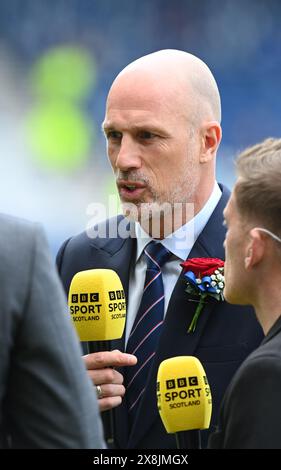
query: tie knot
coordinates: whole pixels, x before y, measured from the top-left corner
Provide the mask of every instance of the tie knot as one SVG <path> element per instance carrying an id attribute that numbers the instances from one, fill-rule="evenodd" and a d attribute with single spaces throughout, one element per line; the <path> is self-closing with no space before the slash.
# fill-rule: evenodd
<path id="1" fill-rule="evenodd" d="M 172 253 L 168 250 L 159 242 L 158 242 L 153 241 L 148 244 L 144 250 L 145 256 L 146 254 L 147 268 L 149 269 L 160 270 L 161 268 L 164 264 L 170 258 L 171 254 Z"/>

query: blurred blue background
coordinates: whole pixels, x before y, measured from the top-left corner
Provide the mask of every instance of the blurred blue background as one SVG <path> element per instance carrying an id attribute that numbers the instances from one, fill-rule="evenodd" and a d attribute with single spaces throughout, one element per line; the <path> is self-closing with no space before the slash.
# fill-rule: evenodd
<path id="1" fill-rule="evenodd" d="M 0 210 L 41 222 L 44 226 L 54 255 L 64 239 L 83 230 L 91 218 L 89 207 L 93 202 L 107 203 L 109 194 L 114 193 L 114 182 L 107 160 L 104 140 L 100 128 L 103 119 L 106 96 L 112 80 L 123 67 L 138 57 L 158 49 L 169 48 L 183 49 L 196 55 L 206 62 L 214 74 L 221 92 L 223 113 L 223 138 L 218 157 L 218 179 L 231 187 L 234 180 L 233 160 L 240 149 L 270 136 L 281 136 L 281 58 L 281 0 L 46 0 L 0 0 L 0 167 L 1 171 Z"/>

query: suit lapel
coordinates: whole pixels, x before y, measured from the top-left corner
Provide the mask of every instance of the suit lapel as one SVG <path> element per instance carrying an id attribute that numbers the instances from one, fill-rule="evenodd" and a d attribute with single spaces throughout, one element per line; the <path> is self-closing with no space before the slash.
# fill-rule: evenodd
<path id="1" fill-rule="evenodd" d="M 129 441 L 128 446 L 133 448 L 137 446 L 138 441 L 144 436 L 153 422 L 158 416 L 156 397 L 156 380 L 159 364 L 167 358 L 182 355 L 193 355 L 196 350 L 198 343 L 213 309 L 216 303 L 211 302 L 205 306 L 199 318 L 195 332 L 188 334 L 187 330 L 195 312 L 197 304 L 190 301 L 190 298 L 185 291 L 185 284 L 184 277 L 182 272 L 174 288 L 168 307 L 162 332 L 153 364 L 148 377 L 146 390 L 135 421 Z M 222 213 L 229 196 L 229 191 L 222 187 L 222 196 L 217 206 L 208 222 L 193 247 L 188 258 L 201 257 L 214 257 L 224 259 L 224 254 L 223 243 L 225 235 L 225 230 L 222 225 L 223 219 Z"/>

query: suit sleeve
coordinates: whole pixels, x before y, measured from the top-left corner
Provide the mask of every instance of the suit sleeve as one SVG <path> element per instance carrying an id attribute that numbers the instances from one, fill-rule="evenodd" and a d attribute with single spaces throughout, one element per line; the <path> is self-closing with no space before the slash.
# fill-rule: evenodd
<path id="1" fill-rule="evenodd" d="M 104 448 L 102 428 L 95 391 L 88 378 L 81 357 L 79 342 L 70 320 L 60 282 L 50 259 L 45 238 L 41 231 L 36 226 L 33 230 L 33 241 L 28 270 L 28 287 L 21 317 L 17 325 L 10 367 L 9 378 L 8 407 L 9 439 L 13 448 Z"/>
<path id="2" fill-rule="evenodd" d="M 242 366 L 241 370 L 225 402 L 222 417 L 222 424 L 224 431 L 224 448 L 241 449 L 264 449 L 281 448 L 281 439 L 280 435 L 281 425 L 281 408 L 280 404 L 281 390 L 281 369 L 280 356 L 267 356 L 269 357 L 255 358 L 248 361 L 246 366 Z"/>

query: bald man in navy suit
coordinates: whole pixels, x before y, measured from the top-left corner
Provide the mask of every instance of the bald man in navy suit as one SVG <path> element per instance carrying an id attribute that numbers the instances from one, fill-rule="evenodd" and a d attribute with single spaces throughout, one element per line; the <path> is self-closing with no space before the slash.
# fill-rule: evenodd
<path id="1" fill-rule="evenodd" d="M 128 307 L 126 330 L 122 339 L 111 343 L 112 351 L 92 353 L 84 358 L 93 383 L 100 386 L 100 407 L 102 411 L 115 407 L 115 448 L 175 448 L 175 436 L 167 435 L 158 414 L 156 402 L 156 377 L 159 364 L 166 358 L 181 355 L 195 355 L 200 359 L 206 371 L 212 391 L 213 405 L 212 427 L 216 424 L 218 408 L 223 394 L 232 376 L 242 361 L 262 340 L 262 332 L 251 309 L 231 306 L 224 302 L 208 303 L 201 314 L 195 332 L 186 333 L 197 306 L 186 292 L 181 263 L 190 257 L 212 257 L 224 259 L 223 241 L 225 234 L 222 214 L 230 192 L 215 180 L 215 158 L 221 139 L 221 112 L 219 92 L 213 76 L 206 64 L 196 57 L 184 51 L 164 50 L 143 57 L 128 65 L 114 80 L 108 95 L 103 127 L 107 143 L 107 153 L 114 172 L 125 218 L 113 218 L 98 227 L 67 240 L 58 253 L 58 268 L 67 292 L 72 278 L 77 271 L 94 268 L 110 268 L 118 272 L 125 290 Z M 129 414 L 126 370 L 130 367 L 142 367 L 140 356 L 122 353 L 128 346 L 128 340 L 142 297 L 146 268 L 144 250 L 153 239 L 170 251 L 170 258 L 161 269 L 164 293 L 163 298 L 164 321 L 154 355 L 150 356 L 150 365 L 134 419 Z M 119 232 L 112 237 L 117 225 Z"/>

